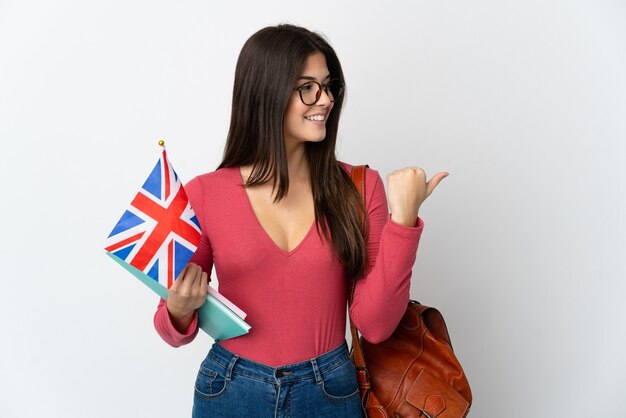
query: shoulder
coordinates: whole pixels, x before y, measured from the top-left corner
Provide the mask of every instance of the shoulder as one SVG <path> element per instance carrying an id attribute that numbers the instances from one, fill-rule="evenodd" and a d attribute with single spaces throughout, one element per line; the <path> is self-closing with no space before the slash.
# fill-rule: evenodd
<path id="1" fill-rule="evenodd" d="M 238 167 L 225 167 L 213 171 L 197 175 L 185 184 L 184 187 L 187 194 L 190 198 L 209 192 L 214 193 L 230 188 L 234 185 L 242 183 Z"/>
<path id="2" fill-rule="evenodd" d="M 366 168 L 366 180 L 367 184 L 375 184 L 380 181 L 382 181 L 379 171 L 370 166 Z M 364 165 L 367 163 L 356 164 L 352 164 L 342 161 L 338 160 L 338 162 L 346 171 L 350 175 L 352 168 L 359 165 Z"/>
<path id="3" fill-rule="evenodd" d="M 195 187 L 200 186 L 217 186 L 221 184 L 231 183 L 238 178 L 234 176 L 239 174 L 238 167 L 225 167 L 209 172 L 200 174 L 191 179 L 185 186 L 186 189 L 189 186 Z"/>
<path id="4" fill-rule="evenodd" d="M 373 208 L 387 208 L 385 186 L 378 170 L 367 166 L 365 176 L 366 186 L 365 199 L 367 203 L 368 211 Z M 364 164 L 350 164 L 342 161 L 338 161 L 346 170 L 349 176 L 353 166 L 360 165 Z"/>

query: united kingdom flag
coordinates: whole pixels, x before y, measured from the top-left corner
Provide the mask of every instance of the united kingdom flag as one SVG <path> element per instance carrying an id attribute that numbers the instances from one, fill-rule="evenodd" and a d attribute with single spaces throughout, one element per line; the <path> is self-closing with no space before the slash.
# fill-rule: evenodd
<path id="1" fill-rule="evenodd" d="M 167 158 L 164 146 L 161 157 L 145 182 L 106 240 L 105 250 L 141 271 L 163 286 L 169 288 L 193 255 L 200 241 L 201 235 L 200 226 L 180 181 Z"/>

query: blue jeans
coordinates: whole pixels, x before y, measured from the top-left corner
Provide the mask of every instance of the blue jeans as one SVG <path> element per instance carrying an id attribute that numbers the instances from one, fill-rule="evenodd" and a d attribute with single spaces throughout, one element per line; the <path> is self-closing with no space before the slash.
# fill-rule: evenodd
<path id="1" fill-rule="evenodd" d="M 216 417 L 223 418 L 233 417 L 276 418 L 320 418 L 325 417 L 360 418 L 364 416 L 360 398 L 356 371 L 349 357 L 347 343 L 345 339 L 340 346 L 318 357 L 298 363 L 276 367 L 272 367 L 236 355 L 215 342 L 200 367 L 196 382 L 192 418 Z"/>

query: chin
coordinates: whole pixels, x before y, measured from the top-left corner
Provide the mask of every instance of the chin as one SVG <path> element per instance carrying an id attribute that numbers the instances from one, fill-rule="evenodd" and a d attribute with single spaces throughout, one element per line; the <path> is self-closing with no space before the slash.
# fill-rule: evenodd
<path id="1" fill-rule="evenodd" d="M 322 142 L 325 138 L 325 134 L 323 137 L 319 137 L 315 138 L 307 139 L 308 142 Z"/>
<path id="2" fill-rule="evenodd" d="M 325 139 L 326 135 L 326 129 L 324 129 L 323 132 L 319 132 L 315 134 L 313 134 L 309 137 L 311 141 L 315 141 L 317 142 L 322 141 Z"/>

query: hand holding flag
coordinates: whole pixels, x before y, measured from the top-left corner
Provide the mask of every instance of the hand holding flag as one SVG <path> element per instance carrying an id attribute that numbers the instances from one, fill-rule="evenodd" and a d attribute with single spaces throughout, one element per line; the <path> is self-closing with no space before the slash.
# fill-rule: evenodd
<path id="1" fill-rule="evenodd" d="M 201 235 L 200 225 L 190 204 L 184 189 L 179 179 L 168 160 L 163 141 L 161 139 L 162 155 L 146 181 L 118 222 L 107 239 L 105 247 L 107 254 L 164 299 L 168 299 L 168 291 L 173 285 L 193 255 L 200 241 Z M 204 290 L 204 303 L 198 308 L 199 320 L 199 327 L 215 339 L 227 339 L 247 333 L 251 327 L 244 321 L 245 314 L 224 297 L 209 287 L 207 282 L 208 300 Z M 207 281 L 207 274 L 202 272 L 200 279 Z M 189 287 L 182 284 L 173 288 L 176 293 L 180 287 Z"/>
<path id="2" fill-rule="evenodd" d="M 167 309 L 176 328 L 182 330 L 186 330 L 193 319 L 194 311 L 202 306 L 206 300 L 209 292 L 208 277 L 207 273 L 202 271 L 201 267 L 193 263 L 189 263 L 183 270 L 178 278 L 170 288 L 168 292 Z"/>

